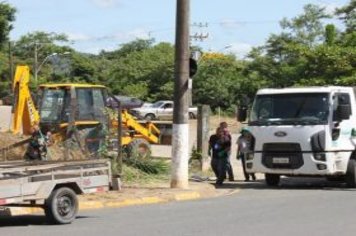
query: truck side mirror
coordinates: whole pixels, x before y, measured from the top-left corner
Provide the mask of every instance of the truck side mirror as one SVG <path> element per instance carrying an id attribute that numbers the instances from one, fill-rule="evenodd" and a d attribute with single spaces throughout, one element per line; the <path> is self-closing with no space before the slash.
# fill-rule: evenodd
<path id="1" fill-rule="evenodd" d="M 349 119 L 351 115 L 351 108 L 350 104 L 339 104 L 333 115 L 334 115 L 333 121 L 340 121 Z"/>
<path id="2" fill-rule="evenodd" d="M 247 107 L 239 107 L 237 111 L 237 120 L 240 122 L 242 122 L 246 120 L 247 118 Z"/>

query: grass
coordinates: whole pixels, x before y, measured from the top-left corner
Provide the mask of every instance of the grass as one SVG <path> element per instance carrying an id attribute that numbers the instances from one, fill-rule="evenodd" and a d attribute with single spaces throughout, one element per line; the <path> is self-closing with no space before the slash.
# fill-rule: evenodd
<path id="1" fill-rule="evenodd" d="M 165 173 L 157 174 L 149 174 L 146 172 L 131 166 L 125 165 L 123 167 L 123 173 L 122 180 L 125 186 L 130 186 L 151 187 L 164 185 L 167 185 L 170 177 L 169 172 Z"/>

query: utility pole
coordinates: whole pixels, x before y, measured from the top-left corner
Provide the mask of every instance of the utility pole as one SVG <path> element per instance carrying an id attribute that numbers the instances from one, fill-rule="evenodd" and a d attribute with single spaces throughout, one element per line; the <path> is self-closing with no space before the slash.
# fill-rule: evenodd
<path id="1" fill-rule="evenodd" d="M 188 98 L 187 93 L 188 89 L 189 69 L 189 14 L 190 10 L 189 6 L 190 0 L 177 0 L 176 25 L 175 57 L 175 72 L 174 95 L 173 129 L 172 142 L 172 161 L 171 188 L 189 188 L 188 179 L 189 144 L 188 103 Z"/>

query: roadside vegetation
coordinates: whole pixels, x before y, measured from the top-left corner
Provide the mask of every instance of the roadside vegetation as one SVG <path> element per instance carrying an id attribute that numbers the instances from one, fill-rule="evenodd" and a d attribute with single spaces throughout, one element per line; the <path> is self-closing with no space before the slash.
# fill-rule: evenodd
<path id="1" fill-rule="evenodd" d="M 316 85 L 355 85 L 356 78 L 356 0 L 350 0 L 350 2 L 332 13 L 328 13 L 321 7 L 314 5 L 306 5 L 302 14 L 289 18 L 281 19 L 280 24 L 282 31 L 278 34 L 271 34 L 264 44 L 251 50 L 246 59 L 239 59 L 232 55 L 217 53 L 205 52 L 197 47 L 193 49 L 201 51 L 202 55 L 199 61 L 199 70 L 193 81 L 193 105 L 208 104 L 215 110 L 219 107 L 224 111 L 233 111 L 235 105 L 253 97 L 257 89 L 264 87 L 278 87 Z M 27 64 L 32 66 L 34 61 L 34 49 L 36 44 L 40 49 L 38 53 L 38 61 L 43 61 L 48 55 L 58 52 L 58 56 L 52 57 L 43 66 L 38 78 L 39 83 L 72 81 L 103 84 L 110 88 L 113 94 L 133 96 L 149 102 L 164 99 L 171 100 L 173 95 L 174 67 L 174 45 L 163 42 L 156 43 L 154 39 L 145 40 L 139 39 L 120 45 L 115 51 L 102 51 L 97 55 L 78 52 L 69 45 L 67 36 L 61 33 L 45 32 L 31 32 L 14 41 L 9 41 L 9 34 L 16 19 L 16 10 L 9 3 L 1 2 L 0 7 L 1 14 L 0 23 L 0 97 L 10 94 L 10 82 L 8 51 L 11 44 L 14 64 Z"/>

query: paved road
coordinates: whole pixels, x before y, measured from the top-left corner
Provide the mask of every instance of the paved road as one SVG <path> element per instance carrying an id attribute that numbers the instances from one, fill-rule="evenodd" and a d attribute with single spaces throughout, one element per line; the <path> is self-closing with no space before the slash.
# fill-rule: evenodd
<path id="1" fill-rule="evenodd" d="M 54 236 L 73 235 L 77 236 L 102 235 L 167 235 L 171 236 L 178 235 L 202 235 L 206 236 L 213 235 L 292 235 L 356 235 L 356 191 L 345 189 L 341 185 L 333 184 L 327 184 L 321 180 L 314 180 L 305 185 L 299 181 L 282 180 L 282 188 L 274 189 L 265 188 L 264 183 L 248 183 L 236 182 L 225 186 L 231 188 L 243 188 L 240 192 L 227 196 L 218 198 L 184 202 L 176 202 L 164 204 L 100 210 L 83 212 L 73 224 L 64 226 L 58 226 L 46 225 L 44 217 L 40 216 L 32 217 L 26 217 L 4 218 L 0 219 L 0 236 L 15 235 L 49 235 Z"/>

